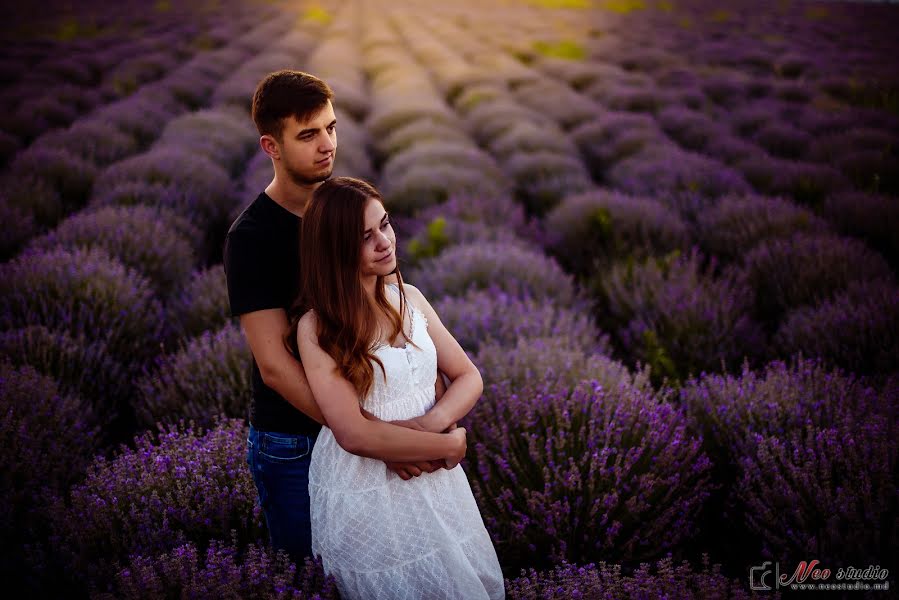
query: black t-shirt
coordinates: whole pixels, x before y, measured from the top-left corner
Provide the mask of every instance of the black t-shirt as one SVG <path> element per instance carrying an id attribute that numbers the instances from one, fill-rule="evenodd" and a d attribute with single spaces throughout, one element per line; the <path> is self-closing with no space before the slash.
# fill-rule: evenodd
<path id="1" fill-rule="evenodd" d="M 299 242 L 301 219 L 277 203 L 263 192 L 244 210 L 231 226 L 226 237 L 223 255 L 232 317 L 260 310 L 276 308 L 289 309 L 299 290 Z M 253 397 L 250 405 L 249 420 L 258 430 L 316 435 L 322 426 L 294 407 L 278 393 L 263 382 L 257 363 L 252 359 L 252 379 Z"/>

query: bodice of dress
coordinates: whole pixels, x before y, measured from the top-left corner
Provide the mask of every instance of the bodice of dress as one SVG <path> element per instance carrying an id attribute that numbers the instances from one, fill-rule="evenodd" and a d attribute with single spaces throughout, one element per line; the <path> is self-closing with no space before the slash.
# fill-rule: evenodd
<path id="1" fill-rule="evenodd" d="M 424 314 L 410 303 L 406 301 L 406 305 L 411 312 L 410 341 L 401 348 L 383 344 L 374 349 L 373 354 L 383 363 L 384 373 L 377 363 L 373 363 L 374 371 L 374 382 L 371 390 L 363 401 L 363 407 L 382 420 L 405 419 L 420 416 L 432 407 L 435 401 L 435 383 L 437 372 L 437 360 L 436 349 L 427 331 L 427 320 Z"/>

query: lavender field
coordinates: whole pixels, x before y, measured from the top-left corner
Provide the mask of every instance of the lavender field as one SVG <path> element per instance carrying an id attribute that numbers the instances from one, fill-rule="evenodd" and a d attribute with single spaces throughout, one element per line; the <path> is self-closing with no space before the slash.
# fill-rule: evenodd
<path id="1" fill-rule="evenodd" d="M 338 598 L 336 587 L 314 560 L 298 566 L 272 551 L 245 456 L 251 355 L 238 325 L 229 315 L 221 246 L 229 224 L 273 177 L 249 114 L 251 95 L 262 76 L 281 67 L 305 70 L 322 78 L 334 89 L 339 138 L 335 174 L 368 179 L 383 192 L 397 228 L 404 279 L 420 288 L 483 373 L 486 393 L 465 420 L 470 448 L 463 464 L 504 571 L 509 599 L 765 598 L 779 593 L 750 589 L 750 568 L 772 560 L 791 573 L 801 561 L 820 560 L 819 569 L 879 566 L 889 574 L 866 582 L 896 584 L 899 504 L 899 4 L 870 2 L 661 0 L 339 0 L 74 3 L 50 0 L 43 11 L 8 7 L 0 65 L 0 328 L 0 443 L 3 447 L 0 574 L 6 590 L 25 590 L 32 598 Z M 827 598 L 888 598 L 889 590 L 826 593 Z"/>

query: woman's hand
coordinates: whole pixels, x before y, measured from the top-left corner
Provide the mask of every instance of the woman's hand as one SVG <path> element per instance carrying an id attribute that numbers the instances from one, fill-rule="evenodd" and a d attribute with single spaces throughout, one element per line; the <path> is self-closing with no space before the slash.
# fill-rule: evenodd
<path id="1" fill-rule="evenodd" d="M 453 452 L 445 458 L 446 468 L 451 469 L 458 465 L 459 462 L 465 457 L 467 446 L 466 430 L 461 427 L 457 427 L 447 434 L 453 437 L 456 444 Z"/>
<path id="2" fill-rule="evenodd" d="M 435 460 L 431 461 L 407 462 L 392 462 L 384 461 L 389 469 L 398 475 L 401 479 L 406 480 L 419 476 L 423 473 L 432 473 L 437 470 L 445 467 L 444 460 Z M 418 418 L 407 419 L 391 421 L 392 424 L 426 432 L 427 430 Z"/>

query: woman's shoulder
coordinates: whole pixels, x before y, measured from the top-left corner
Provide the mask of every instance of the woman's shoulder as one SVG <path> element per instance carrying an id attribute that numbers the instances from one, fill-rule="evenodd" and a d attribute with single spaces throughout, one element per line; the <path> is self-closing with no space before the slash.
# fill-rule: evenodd
<path id="1" fill-rule="evenodd" d="M 415 286 L 408 283 L 404 282 L 402 283 L 404 295 L 410 300 L 413 301 L 417 308 L 421 308 L 422 302 L 426 301 L 421 291 Z"/>

